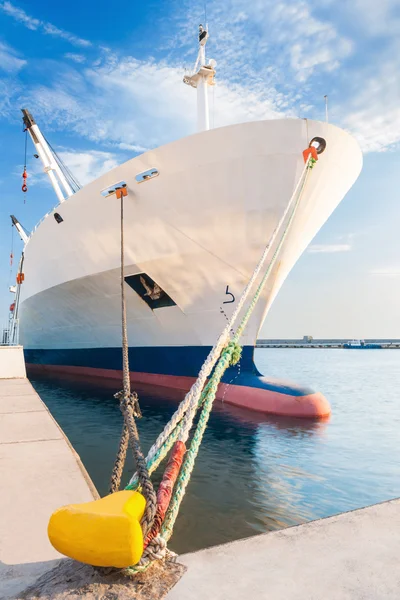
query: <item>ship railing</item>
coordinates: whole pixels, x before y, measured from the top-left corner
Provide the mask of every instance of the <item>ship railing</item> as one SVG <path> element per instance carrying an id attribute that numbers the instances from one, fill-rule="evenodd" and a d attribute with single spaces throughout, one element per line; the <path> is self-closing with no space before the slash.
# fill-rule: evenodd
<path id="1" fill-rule="evenodd" d="M 12 319 L 6 325 L 1 328 L 0 333 L 0 346 L 15 346 L 19 345 L 19 319 Z"/>

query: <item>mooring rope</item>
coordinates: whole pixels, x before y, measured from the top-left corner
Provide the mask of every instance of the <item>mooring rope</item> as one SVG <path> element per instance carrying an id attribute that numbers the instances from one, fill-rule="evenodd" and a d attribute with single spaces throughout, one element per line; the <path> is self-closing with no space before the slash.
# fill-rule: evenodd
<path id="1" fill-rule="evenodd" d="M 224 373 L 229 366 L 236 364 L 240 358 L 241 348 L 236 344 L 231 342 L 223 352 L 208 383 L 205 399 L 193 437 L 188 451 L 185 456 L 172 498 L 165 518 L 161 528 L 161 535 L 167 542 L 172 535 L 175 522 L 179 512 L 180 505 L 182 501 L 194 467 L 196 459 L 209 418 L 217 392 L 218 386 Z"/>
<path id="2" fill-rule="evenodd" d="M 296 198 L 299 199 L 303 190 L 309 169 L 312 165 L 309 157 L 305 164 L 297 184 L 289 202 L 273 232 L 269 241 L 265 247 L 261 257 L 254 270 L 245 288 L 231 317 L 204 362 L 199 373 L 198 377 L 185 397 L 150 449 L 146 458 L 147 464 L 151 463 L 154 456 L 163 446 L 178 423 L 185 419 L 179 439 L 185 442 L 188 437 L 204 386 L 207 380 L 221 355 L 221 353 L 228 343 L 231 331 L 256 280 L 276 240 L 277 236 L 291 209 L 295 203 Z M 263 285 L 257 296 L 257 300 L 252 302 L 247 314 L 246 323 L 250 317 L 264 285 Z M 136 472 L 129 482 L 130 486 L 137 477 Z M 236 339 L 239 339 L 245 324 Z M 269 268 L 267 277 L 270 273 Z"/>
<path id="3" fill-rule="evenodd" d="M 138 477 L 142 492 L 146 500 L 146 507 L 141 522 L 144 537 L 151 529 L 157 509 L 157 498 L 147 467 L 146 461 L 141 450 L 140 441 L 135 419 L 141 416 L 137 393 L 131 392 L 130 379 L 127 329 L 124 272 L 124 189 L 119 189 L 117 195 L 120 199 L 121 203 L 120 215 L 121 255 L 120 263 L 121 289 L 122 354 L 123 364 L 123 390 L 114 395 L 120 402 L 120 408 L 124 418 L 124 423 L 117 455 L 112 472 L 110 488 L 111 493 L 119 490 L 129 442 L 130 442 L 136 465 Z"/>
<path id="4" fill-rule="evenodd" d="M 240 324 L 232 340 L 224 350 L 205 389 L 205 398 L 197 426 L 189 450 L 186 455 L 177 482 L 174 494 L 161 529 L 161 535 L 167 540 L 171 537 L 176 519 L 179 512 L 180 505 L 185 494 L 207 424 L 219 384 L 228 367 L 237 364 L 241 355 L 241 348 L 238 343 L 251 315 L 272 271 L 289 231 L 298 207 L 312 163 L 307 161 L 303 177 L 301 177 L 301 185 L 297 186 L 298 194 L 291 213 L 284 231 L 266 271 Z M 179 439 L 186 435 L 187 429 L 191 427 L 193 420 L 193 416 L 188 418 L 188 423 L 183 425 Z"/>
<path id="5" fill-rule="evenodd" d="M 162 433 L 170 432 L 165 439 L 161 434 L 147 456 L 147 464 L 154 464 L 154 458 L 166 454 L 165 449 L 167 445 L 172 445 L 171 427 L 179 426 L 179 433 L 174 448 L 179 444 L 184 448 L 189 435 L 197 408 L 202 406 L 199 418 L 189 449 L 186 453 L 180 469 L 172 495 L 172 488 L 175 481 L 167 483 L 168 491 L 168 499 L 163 499 L 164 506 L 169 499 L 168 508 L 165 512 L 165 505 L 153 523 L 153 528 L 148 538 L 149 542 L 138 565 L 129 569 L 132 573 L 144 570 L 155 560 L 165 555 L 168 551 L 166 545 L 161 540 L 168 541 L 172 535 L 175 522 L 193 470 L 196 459 L 222 377 L 229 366 L 237 364 L 241 356 L 241 348 L 238 343 L 272 271 L 292 224 L 305 187 L 309 171 L 316 161 L 309 157 L 306 162 L 300 178 L 286 209 L 276 228 L 239 301 L 238 306 L 221 336 L 205 361 L 210 366 L 226 330 L 231 330 L 250 290 L 276 238 L 291 209 L 291 211 L 284 230 L 265 273 L 231 341 L 223 347 L 212 368 L 212 375 L 197 397 L 197 387 L 193 386 L 183 402 L 188 407 L 184 414 L 178 409 Z M 128 488 L 132 487 L 133 477 Z M 198 401 L 194 407 L 194 398 Z"/>

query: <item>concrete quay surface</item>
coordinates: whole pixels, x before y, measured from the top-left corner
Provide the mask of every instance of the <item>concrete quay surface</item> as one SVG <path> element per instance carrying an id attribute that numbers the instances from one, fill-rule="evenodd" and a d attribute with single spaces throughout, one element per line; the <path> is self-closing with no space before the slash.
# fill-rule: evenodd
<path id="1" fill-rule="evenodd" d="M 50 515 L 57 508 L 68 503 L 89 501 L 97 497 L 97 493 L 78 456 L 28 380 L 24 378 L 14 379 L 0 379 L 0 471 L 1 483 L 0 506 L 0 599 L 16 598 L 19 592 L 56 564 L 61 557 L 51 546 L 47 537 L 47 526 Z"/>
<path id="2" fill-rule="evenodd" d="M 0 345 L 0 379 L 25 378 L 26 374 L 25 364 L 23 350 L 23 346 L 6 346 Z"/>
<path id="3" fill-rule="evenodd" d="M 269 533 L 180 556 L 179 562 L 187 567 L 187 572 L 168 594 L 165 600 L 241 600 L 246 599 L 265 600 L 400 600 L 400 500 L 394 500 L 366 508 L 279 531 Z"/>

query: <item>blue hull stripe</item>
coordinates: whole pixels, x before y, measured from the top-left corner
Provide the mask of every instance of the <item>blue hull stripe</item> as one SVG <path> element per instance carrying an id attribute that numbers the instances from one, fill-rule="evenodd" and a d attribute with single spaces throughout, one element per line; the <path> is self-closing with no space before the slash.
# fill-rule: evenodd
<path id="1" fill-rule="evenodd" d="M 130 371 L 137 372 L 178 376 L 197 377 L 203 363 L 211 348 L 207 346 L 174 346 L 170 347 L 137 347 L 129 348 Z M 25 350 L 25 359 L 28 364 L 86 367 L 101 369 L 122 370 L 121 348 L 91 348 L 89 349 L 55 349 Z M 310 388 L 287 382 L 270 379 L 261 375 L 254 363 L 254 346 L 244 346 L 240 363 L 240 372 L 237 366 L 229 368 L 224 375 L 223 382 L 238 385 L 265 389 L 294 396 L 301 396 L 314 393 Z"/>

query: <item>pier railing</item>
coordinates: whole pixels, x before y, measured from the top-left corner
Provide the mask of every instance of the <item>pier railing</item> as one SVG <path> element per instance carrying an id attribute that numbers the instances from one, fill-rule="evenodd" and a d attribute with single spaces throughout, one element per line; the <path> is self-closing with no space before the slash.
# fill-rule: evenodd
<path id="1" fill-rule="evenodd" d="M 0 330 L 0 346 L 14 346 L 19 345 L 19 319 L 12 319 L 4 326 Z"/>

